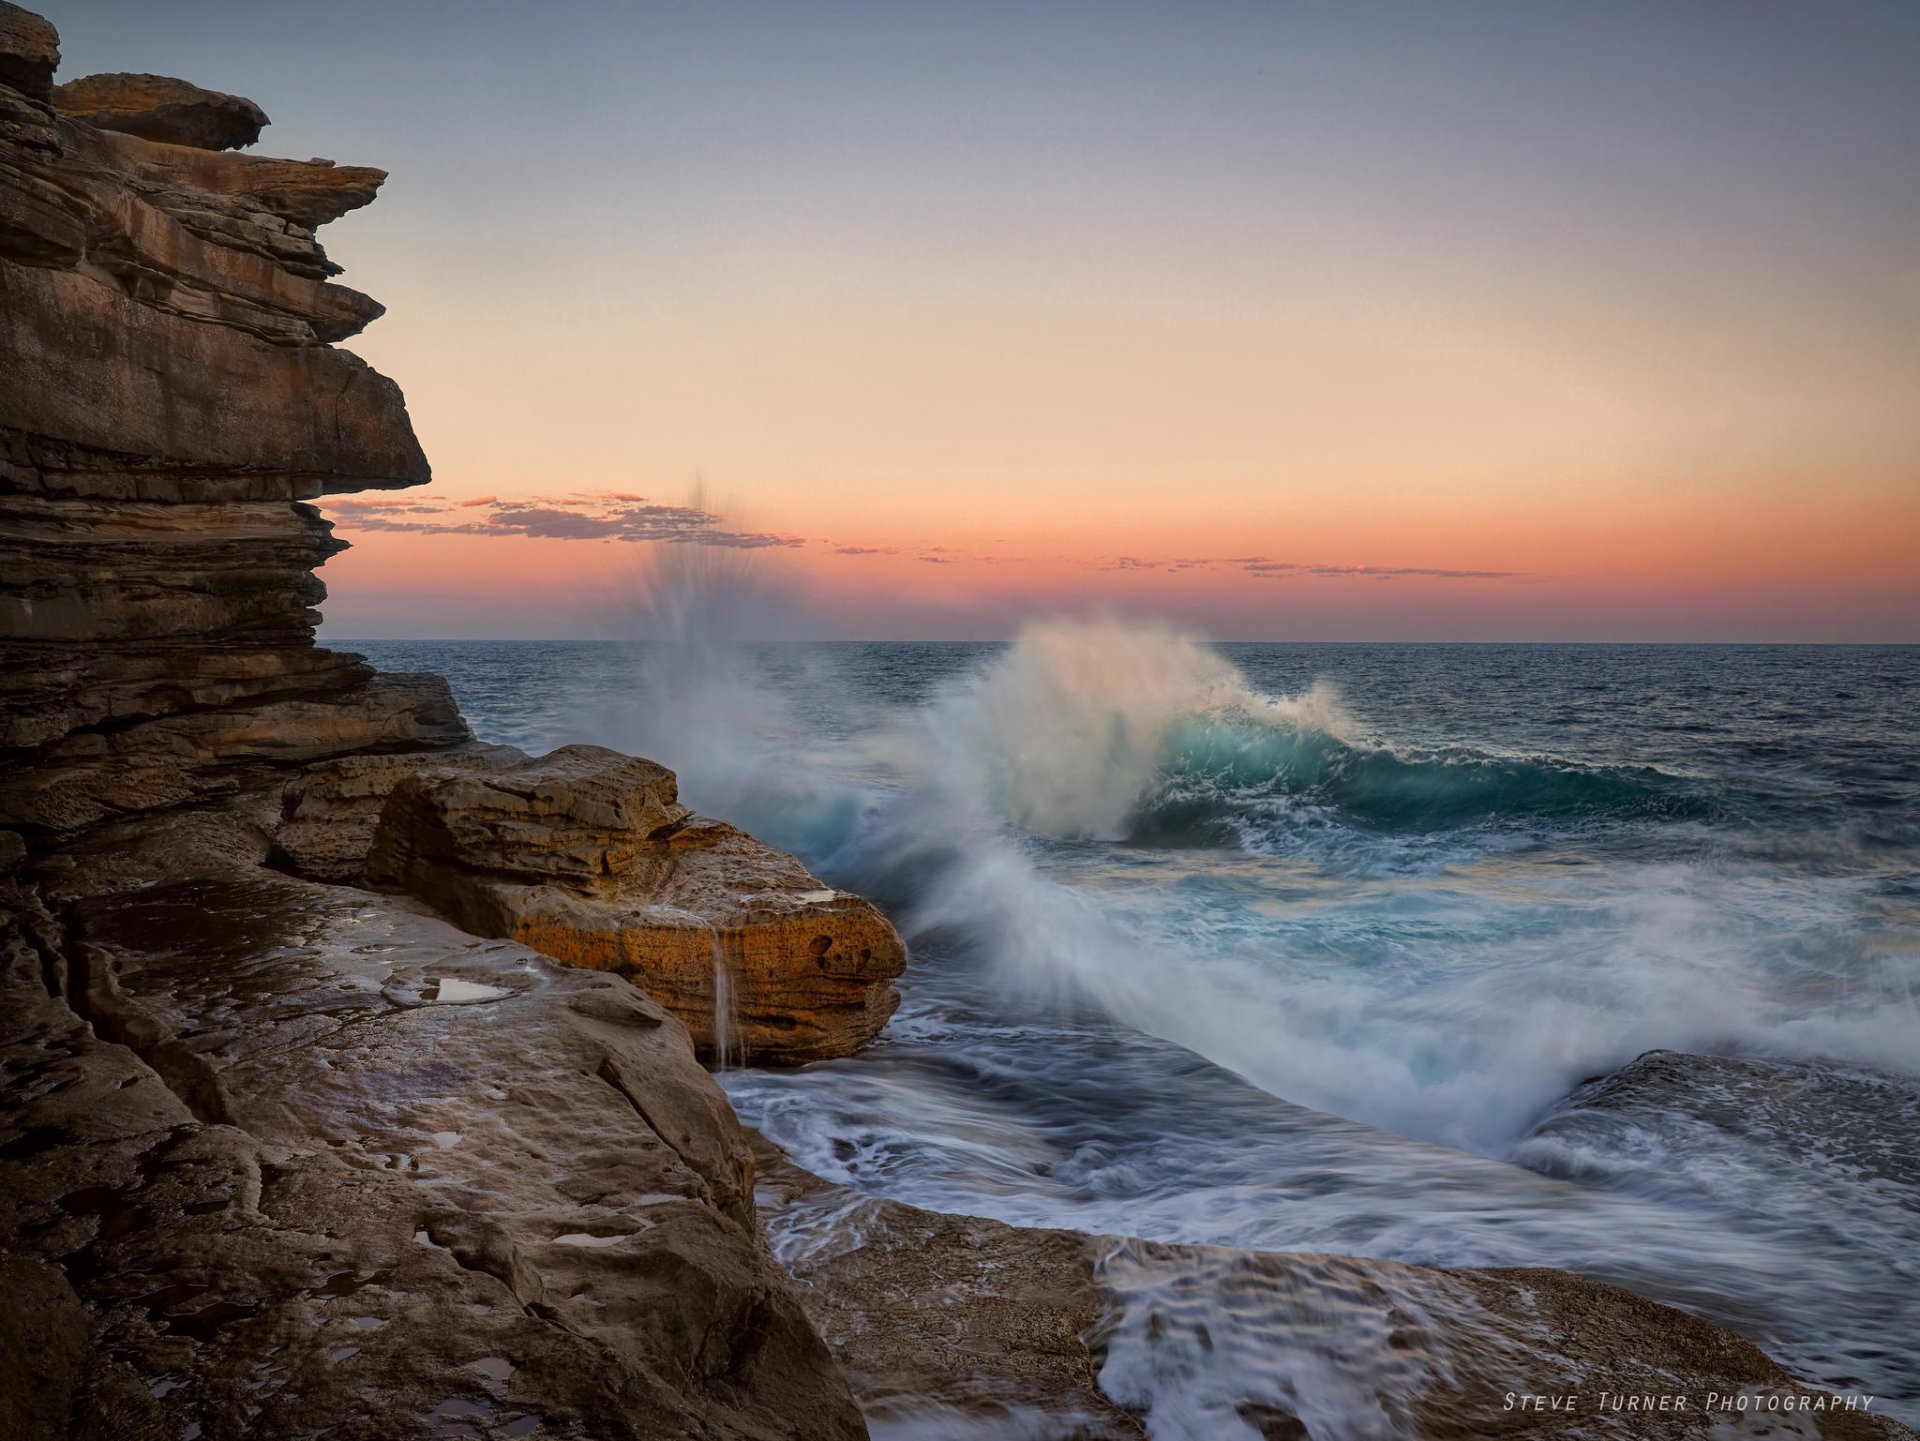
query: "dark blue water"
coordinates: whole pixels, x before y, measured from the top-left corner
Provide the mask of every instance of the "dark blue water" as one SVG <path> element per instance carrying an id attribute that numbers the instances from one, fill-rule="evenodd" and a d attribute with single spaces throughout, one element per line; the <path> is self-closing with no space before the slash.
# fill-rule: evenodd
<path id="1" fill-rule="evenodd" d="M 1461 1264 L 1549 1264 L 1600 1275 L 1738 1327 L 1811 1380 L 1879 1393 L 1894 1414 L 1920 1412 L 1920 1196 L 1844 1158 L 1920 1135 L 1920 648 L 1548 646 L 1202 645 L 1154 629 L 1060 624 L 1006 646 L 885 644 L 726 648 L 534 643 L 361 643 L 381 667 L 444 673 L 482 737 L 529 748 L 587 739 L 650 755 L 680 771 L 687 799 L 802 853 L 825 877 L 883 901 L 913 945 L 904 1006 L 880 1044 L 848 1062 L 724 1078 L 741 1114 L 827 1177 L 935 1208 L 1149 1237 Z M 1576 1115 L 1535 1134 L 1573 1088 L 1653 1048 L 1785 1062 L 1807 1075 L 1895 1077 L 1733 1125 L 1697 1125 L 1691 1113 L 1588 1126 Z"/>

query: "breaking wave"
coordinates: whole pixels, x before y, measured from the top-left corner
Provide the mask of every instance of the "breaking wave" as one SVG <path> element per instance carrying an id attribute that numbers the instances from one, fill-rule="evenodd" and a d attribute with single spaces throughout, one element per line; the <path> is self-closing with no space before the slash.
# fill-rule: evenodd
<path id="1" fill-rule="evenodd" d="M 950 794 L 1033 833 L 1063 839 L 1269 846 L 1287 826 L 1306 820 L 1331 821 L 1384 834 L 1417 834 L 1494 823 L 1710 819 L 1725 803 L 1696 782 L 1648 767 L 1591 767 L 1550 757 L 1506 757 L 1454 746 L 1418 750 L 1367 737 L 1331 685 L 1318 681 L 1297 696 L 1275 697 L 1257 691 L 1220 655 L 1190 638 L 1158 628 L 1052 623 L 1030 627 L 994 664 L 946 689 L 924 715 L 922 768 Z"/>

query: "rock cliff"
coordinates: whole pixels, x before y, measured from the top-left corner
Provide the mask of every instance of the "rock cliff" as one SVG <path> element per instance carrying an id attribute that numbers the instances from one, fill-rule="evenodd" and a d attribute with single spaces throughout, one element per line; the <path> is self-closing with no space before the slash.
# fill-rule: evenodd
<path id="1" fill-rule="evenodd" d="M 754 1213 L 752 1153 L 681 1023 L 629 981 L 458 929 L 413 899 L 328 883 L 360 878 L 383 805 L 403 778 L 430 762 L 435 777 L 528 765 L 518 753 L 476 745 L 438 677 L 386 675 L 315 645 L 320 564 L 341 546 L 310 501 L 326 493 L 417 485 L 430 477 L 396 386 L 334 344 L 381 314 L 379 304 L 339 283 L 314 230 L 374 198 L 382 171 L 236 154 L 267 119 L 252 102 L 162 77 L 111 74 L 54 86 L 59 40 L 45 20 L 0 0 L 0 1158 L 0 1434 L 24 1438 L 543 1436 L 583 1438 L 853 1438 L 865 1432 L 845 1384 L 768 1252 Z M 649 816 L 614 813 L 606 825 L 653 846 Z"/>
<path id="2" fill-rule="evenodd" d="M 69 834 L 110 818 L 231 792 L 248 774 L 341 753 L 423 750 L 468 739 L 444 685 L 432 677 L 378 677 L 357 658 L 316 648 L 317 566 L 341 546 L 309 500 L 326 493 L 421 484 L 430 476 L 396 385 L 332 343 L 359 332 L 382 307 L 339 283 L 314 230 L 374 198 L 382 171 L 239 155 L 201 147 L 246 142 L 266 119 L 251 103 L 150 76 L 107 76 L 51 87 L 57 43 L 45 21 L 9 5 L 0 20 L 0 108 L 0 704 L 0 823 L 40 837 Z"/>

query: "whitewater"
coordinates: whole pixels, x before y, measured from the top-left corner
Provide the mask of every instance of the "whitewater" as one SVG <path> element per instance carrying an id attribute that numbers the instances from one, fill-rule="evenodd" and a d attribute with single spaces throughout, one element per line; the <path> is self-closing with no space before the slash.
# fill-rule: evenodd
<path id="1" fill-rule="evenodd" d="M 1892 1415 L 1919 1416 L 1920 1077 L 1920 651 L 1913 648 L 1213 645 L 1152 625 L 1075 621 L 1034 625 L 1009 645 L 734 645 L 696 629 L 653 644 L 361 643 L 381 667 L 445 673 L 482 737 L 537 749 L 585 739 L 648 755 L 679 771 L 684 798 L 801 854 L 819 875 L 886 905 L 913 951 L 901 1010 L 878 1043 L 858 1057 L 785 1072 L 731 1069 L 721 1078 L 742 1117 L 827 1179 L 935 1209 L 1151 1239 L 1340 1253 L 1440 1265 L 1550 1265 L 1608 1279 L 1741 1330 L 1810 1382 L 1877 1393 Z M 1623 1111 L 1583 1105 L 1592 1084 L 1653 1049 L 1754 1063 Z"/>

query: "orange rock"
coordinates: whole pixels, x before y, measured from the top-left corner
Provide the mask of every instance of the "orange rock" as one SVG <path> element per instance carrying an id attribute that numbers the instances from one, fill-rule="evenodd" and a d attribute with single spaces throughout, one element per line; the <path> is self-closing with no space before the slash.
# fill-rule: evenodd
<path id="1" fill-rule="evenodd" d="M 892 981 L 905 969 L 905 949 L 888 921 L 865 899 L 824 886 L 795 859 L 722 822 L 692 817 L 678 804 L 675 777 L 657 765 L 592 746 L 573 746 L 494 772 L 426 769 L 400 782 L 385 805 L 366 866 L 370 880 L 410 891 L 471 932 L 511 938 L 571 964 L 627 975 L 686 1025 L 701 1053 L 716 1059 L 792 1063 L 851 1054 L 877 1034 L 899 1003 Z"/>

